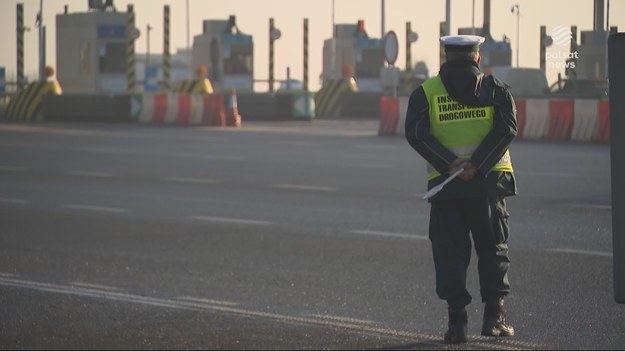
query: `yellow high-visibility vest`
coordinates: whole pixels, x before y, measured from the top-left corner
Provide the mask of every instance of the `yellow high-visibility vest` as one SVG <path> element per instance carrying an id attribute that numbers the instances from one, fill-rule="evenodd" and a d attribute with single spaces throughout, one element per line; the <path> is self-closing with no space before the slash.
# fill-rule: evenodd
<path id="1" fill-rule="evenodd" d="M 477 107 L 471 107 L 458 102 L 450 97 L 440 77 L 439 75 L 426 81 L 422 85 L 429 107 L 430 132 L 442 145 L 449 149 L 460 158 L 468 160 L 484 138 L 493 129 L 493 120 L 494 110 L 493 106 Z M 509 150 L 506 150 L 505 154 L 491 170 L 495 171 L 513 172 Z M 428 174 L 428 181 L 441 175 L 429 162 L 427 166 Z"/>

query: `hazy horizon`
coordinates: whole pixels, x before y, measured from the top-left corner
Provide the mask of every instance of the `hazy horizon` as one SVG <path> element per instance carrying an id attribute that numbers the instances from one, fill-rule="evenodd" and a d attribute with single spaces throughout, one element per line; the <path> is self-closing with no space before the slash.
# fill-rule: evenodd
<path id="1" fill-rule="evenodd" d="M 237 0 L 221 1 L 189 0 L 191 43 L 194 35 L 201 34 L 203 19 L 227 19 L 231 14 L 236 16 L 237 24 L 242 31 L 254 37 L 254 79 L 267 79 L 269 47 L 268 38 L 269 19 L 274 18 L 276 27 L 282 31 L 282 37 L 275 42 L 275 79 L 286 79 L 286 68 L 290 66 L 292 79 L 303 79 L 303 19 L 308 18 L 310 23 L 309 60 L 310 90 L 318 90 L 322 64 L 323 41 L 332 36 L 332 0 L 310 1 L 294 0 Z M 520 10 L 520 67 L 539 67 L 539 34 L 541 25 L 546 25 L 548 34 L 555 27 L 577 25 L 579 32 L 593 29 L 593 0 L 570 1 L 562 0 L 541 1 L 537 0 L 491 0 L 491 36 L 498 41 L 505 35 L 510 39 L 513 52 L 512 65 L 516 64 L 517 15 L 511 12 L 511 7 L 518 3 Z M 395 66 L 405 69 L 405 23 L 411 22 L 412 30 L 418 33 L 419 39 L 411 47 L 413 65 L 419 61 L 425 61 L 432 76 L 438 71 L 438 23 L 445 20 L 445 0 L 432 1 L 414 0 L 386 0 L 385 31 L 395 30 L 399 40 L 399 57 Z M 115 0 L 116 10 L 124 12 L 129 3 L 135 4 L 136 25 L 142 32 L 136 44 L 136 53 L 146 53 L 145 29 L 148 23 L 153 27 L 150 45 L 152 53 L 161 53 L 163 48 L 163 5 L 171 5 L 171 53 L 187 46 L 186 0 Z M 16 73 L 16 3 L 23 3 L 25 23 L 31 30 L 25 33 L 25 75 L 32 77 L 38 73 L 38 32 L 34 22 L 39 8 L 39 0 L 0 0 L 0 7 L 3 50 L 0 54 L 0 65 L 6 68 L 8 78 Z M 381 38 L 381 0 L 334 0 L 335 24 L 354 24 L 360 19 L 364 20 L 369 37 Z M 47 64 L 56 66 L 55 16 L 63 12 L 64 5 L 69 5 L 69 12 L 83 12 L 87 10 L 88 0 L 43 0 L 44 23 L 47 27 Z M 451 19 L 452 33 L 472 25 L 472 0 L 452 0 Z M 625 31 L 625 1 L 610 1 L 609 25 Z M 483 1 L 477 0 L 475 4 L 475 26 L 481 28 L 483 21 Z M 546 74 L 551 84 L 564 69 L 549 68 Z"/>

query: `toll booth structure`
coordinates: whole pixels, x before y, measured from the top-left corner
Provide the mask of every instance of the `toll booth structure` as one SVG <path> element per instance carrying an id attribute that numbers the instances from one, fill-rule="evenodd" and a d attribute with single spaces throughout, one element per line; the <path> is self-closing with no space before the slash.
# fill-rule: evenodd
<path id="1" fill-rule="evenodd" d="M 365 24 L 363 20 L 359 20 L 356 25 L 346 24 L 339 24 L 335 25 L 335 37 L 325 40 L 323 48 L 323 68 L 322 79 L 325 84 L 330 81 L 346 78 L 351 75 L 355 80 L 359 91 L 364 92 L 382 92 L 382 87 L 380 81 L 380 71 L 385 65 L 383 40 L 376 38 L 369 38 L 365 28 Z"/>
<path id="2" fill-rule="evenodd" d="M 126 91 L 128 85 L 127 68 L 128 36 L 127 23 L 129 14 L 125 12 L 90 11 L 82 13 L 65 13 L 56 15 L 56 28 L 57 78 L 63 87 L 65 93 L 120 93 Z"/>
<path id="3" fill-rule="evenodd" d="M 203 33 L 194 37 L 192 53 L 192 64 L 194 69 L 203 65 L 208 68 L 208 77 L 215 91 L 225 92 L 234 88 L 241 92 L 253 92 L 254 72 L 254 54 L 253 37 L 241 32 L 236 24 L 236 17 L 231 15 L 228 20 L 203 20 Z"/>

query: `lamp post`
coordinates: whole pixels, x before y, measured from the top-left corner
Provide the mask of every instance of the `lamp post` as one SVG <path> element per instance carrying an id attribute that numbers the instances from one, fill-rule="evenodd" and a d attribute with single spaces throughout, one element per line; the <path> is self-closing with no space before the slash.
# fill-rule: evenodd
<path id="1" fill-rule="evenodd" d="M 511 11 L 512 13 L 517 15 L 517 26 L 516 51 L 516 63 L 517 69 L 519 66 L 519 46 L 520 40 L 519 42 L 520 28 L 520 13 L 519 4 L 516 4 L 512 6 Z"/>
<path id="2" fill-rule="evenodd" d="M 39 78 L 42 82 L 45 78 L 44 70 L 45 66 L 45 28 L 43 22 L 43 0 L 40 0 L 38 15 L 37 13 L 36 23 L 38 27 L 39 41 Z"/>
<path id="3" fill-rule="evenodd" d="M 150 31 L 153 29 L 149 23 L 147 24 L 146 33 L 147 46 L 146 61 L 146 69 L 150 64 Z"/>

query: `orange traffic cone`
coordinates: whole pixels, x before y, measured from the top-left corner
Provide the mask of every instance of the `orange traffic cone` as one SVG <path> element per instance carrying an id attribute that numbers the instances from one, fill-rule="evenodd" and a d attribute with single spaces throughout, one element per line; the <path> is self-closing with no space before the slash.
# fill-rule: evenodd
<path id="1" fill-rule="evenodd" d="M 236 89 L 233 88 L 231 91 L 231 96 L 229 100 L 229 104 L 227 114 L 226 122 L 226 126 L 241 127 L 241 116 L 239 115 L 238 108 Z"/>

